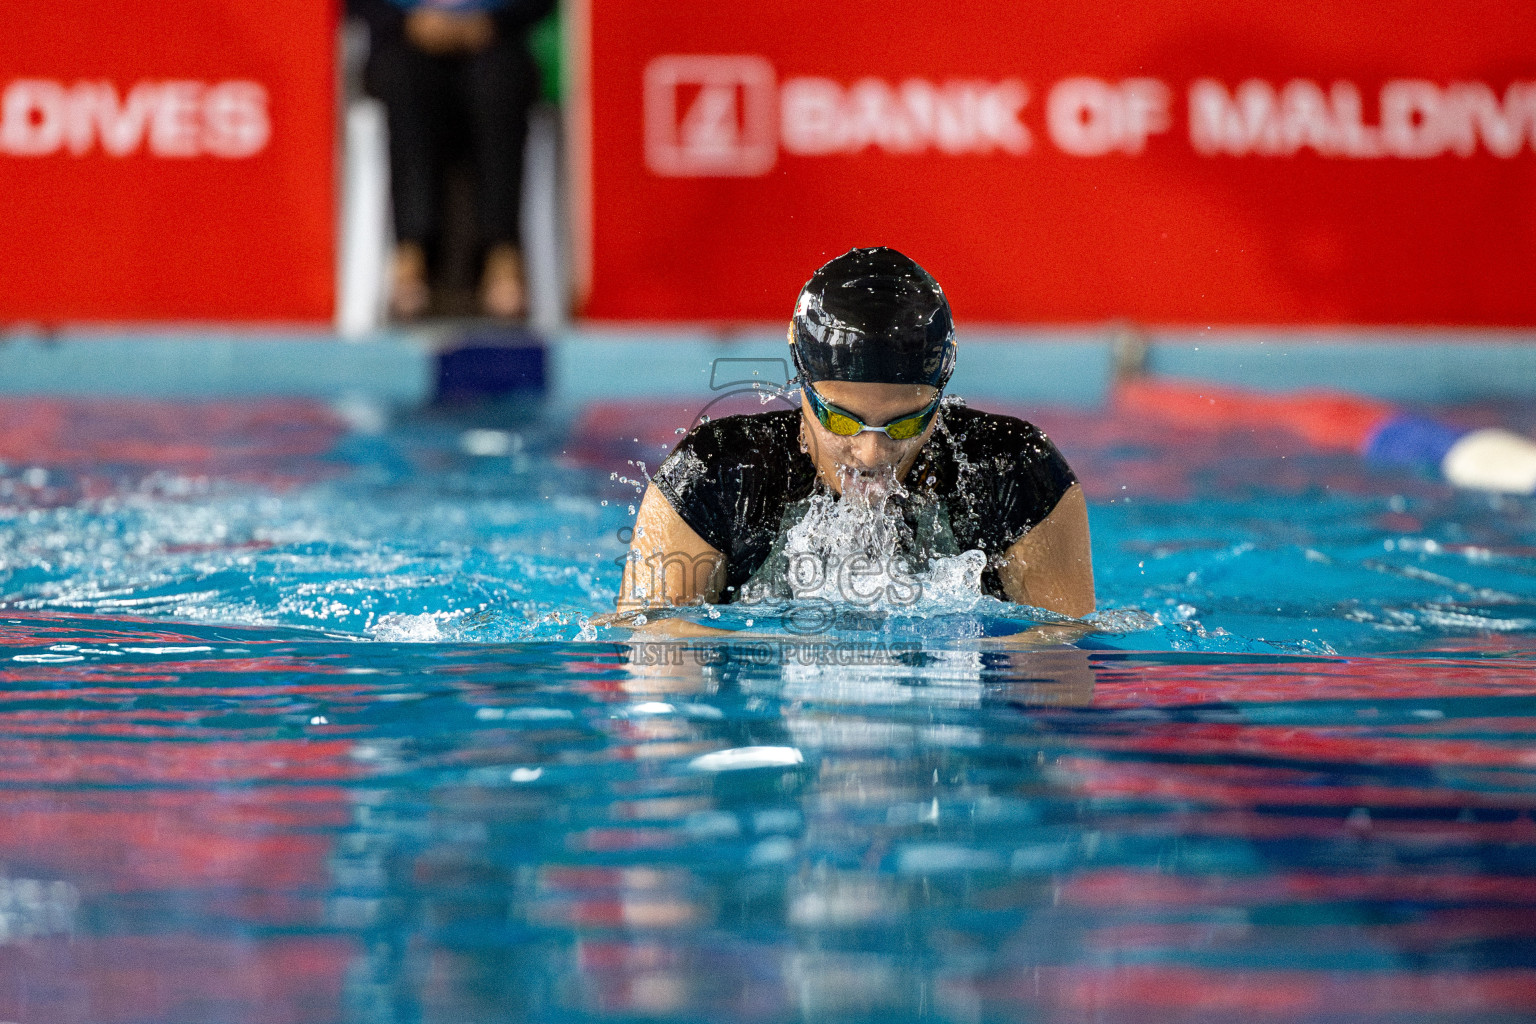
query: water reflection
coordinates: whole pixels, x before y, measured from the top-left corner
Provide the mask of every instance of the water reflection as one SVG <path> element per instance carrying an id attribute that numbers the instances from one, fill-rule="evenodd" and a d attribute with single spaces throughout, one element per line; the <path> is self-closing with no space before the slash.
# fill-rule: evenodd
<path id="1" fill-rule="evenodd" d="M 578 686 L 585 704 L 493 718 L 520 723 L 501 785 L 434 793 L 433 839 L 413 863 L 413 912 L 394 917 L 399 936 L 370 977 L 421 977 L 385 1001 L 418 1006 L 424 1020 L 480 1020 L 508 1014 L 539 1018 L 767 1020 L 1219 1019 L 1238 1012 L 1275 1018 L 1516 1018 L 1536 985 L 1530 970 L 1533 844 L 1529 779 L 1504 776 L 1499 792 L 1401 771 L 1401 757 L 1456 710 L 1361 705 L 1291 727 L 1291 749 L 1236 755 L 1289 707 L 1196 699 L 1200 676 L 1216 676 L 1210 693 L 1282 685 L 1274 661 L 1194 669 L 1083 652 L 956 652 L 838 667 L 709 651 L 676 659 L 624 649 L 609 671 Z M 1387 695 L 1416 675 L 1409 666 L 1315 663 L 1334 686 L 1349 675 Z M 1499 761 L 1500 736 L 1480 734 L 1463 753 Z M 1116 688 L 1119 706 L 1093 711 L 1097 678 Z M 539 748 L 538 732 L 564 729 L 557 757 Z M 1283 672 L 1302 693 L 1308 677 L 1298 664 Z M 1142 698 L 1132 715 L 1126 690 L 1139 678 Z M 738 764 L 709 757 L 743 751 Z"/>
<path id="2" fill-rule="evenodd" d="M 0 725 L 0 1019 L 85 1021 L 898 1020 L 1519 1020 L 1536 995 L 1536 796 L 1532 665 L 1510 655 L 1385 659 L 1206 657 L 1089 651 L 911 650 L 843 665 L 684 645 L 676 658 L 614 644 L 573 647 L 360 644 L 306 633 L 46 616 L 5 622 Z"/>
<path id="3" fill-rule="evenodd" d="M 978 849 L 965 836 L 1039 820 L 1023 800 L 989 795 L 989 787 L 957 786 L 985 737 L 951 719 L 981 711 L 1088 703 L 1095 671 L 1087 652 L 936 652 L 828 666 L 708 645 L 677 645 L 669 651 L 626 646 L 607 671 L 531 702 L 521 687 L 475 692 L 479 737 L 452 752 L 463 784 L 437 784 L 414 814 L 401 815 L 398 793 L 379 792 L 358 806 L 358 827 L 343 842 L 337 877 L 374 880 L 364 967 L 352 973 L 355 1014 L 472 1022 L 521 1015 L 767 1020 L 932 1013 L 939 997 L 932 951 L 890 952 L 913 943 L 923 918 L 966 901 L 944 881 L 979 871 L 1039 871 L 1060 859 L 1058 837 L 1042 853 Z M 1048 902 L 1047 888 L 1034 881 L 1023 887 Z"/>

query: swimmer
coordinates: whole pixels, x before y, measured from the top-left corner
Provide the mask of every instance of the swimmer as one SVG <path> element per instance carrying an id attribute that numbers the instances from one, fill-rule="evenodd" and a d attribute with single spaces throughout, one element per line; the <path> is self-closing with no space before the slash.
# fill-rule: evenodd
<path id="1" fill-rule="evenodd" d="M 938 283 L 914 261 L 890 248 L 854 249 L 819 268 L 799 294 L 789 331 L 801 408 L 722 418 L 693 428 L 656 472 L 641 501 L 613 622 L 630 622 L 647 610 L 646 637 L 691 637 L 729 633 L 681 619 L 654 617 L 657 609 L 792 595 L 786 574 L 785 539 L 819 494 L 823 501 L 893 511 L 896 544 L 914 564 L 975 549 L 986 555 L 981 589 L 992 596 L 1078 618 L 1095 610 L 1087 509 L 1081 487 L 1063 457 L 1039 429 L 1020 419 L 973 410 L 943 397 L 957 357 L 951 310 Z"/>

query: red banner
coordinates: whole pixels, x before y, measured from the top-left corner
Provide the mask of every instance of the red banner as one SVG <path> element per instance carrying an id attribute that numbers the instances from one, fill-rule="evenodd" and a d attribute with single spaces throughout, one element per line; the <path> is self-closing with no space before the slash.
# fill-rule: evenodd
<path id="1" fill-rule="evenodd" d="M 83 0 L 9 0 L 0 50 L 0 323 L 146 320 L 329 321 L 334 309 L 335 10 L 329 0 L 145 0 L 128 4 Z"/>
<path id="2" fill-rule="evenodd" d="M 1194 0 L 926 3 L 789 0 L 749 7 L 697 1 L 655 5 L 592 0 L 577 30 L 578 288 L 588 317 L 728 321 L 787 318 L 797 288 L 818 264 L 853 245 L 892 244 L 923 263 L 944 283 L 960 321 L 1079 322 L 1121 318 L 1167 324 L 1536 324 L 1536 8 L 1522 0 L 1292 0 Z"/>

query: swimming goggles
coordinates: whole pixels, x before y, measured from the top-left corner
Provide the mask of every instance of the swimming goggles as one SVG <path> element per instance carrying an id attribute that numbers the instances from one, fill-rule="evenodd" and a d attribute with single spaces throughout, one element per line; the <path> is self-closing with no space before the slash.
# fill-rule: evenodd
<path id="1" fill-rule="evenodd" d="M 819 422 L 833 434 L 844 437 L 853 437 L 866 432 L 882 432 L 892 440 L 903 441 L 917 437 L 928 427 L 938 410 L 942 393 L 923 409 L 880 426 L 868 425 L 852 414 L 824 400 L 809 383 L 803 383 L 802 387 Z"/>

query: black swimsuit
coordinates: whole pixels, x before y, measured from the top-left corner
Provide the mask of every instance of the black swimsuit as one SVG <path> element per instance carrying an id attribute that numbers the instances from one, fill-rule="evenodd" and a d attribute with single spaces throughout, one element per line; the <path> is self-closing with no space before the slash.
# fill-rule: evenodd
<path id="1" fill-rule="evenodd" d="M 1012 544 L 1049 514 L 1076 479 L 1060 452 L 1038 428 L 1020 419 L 972 410 L 957 403 L 946 403 L 937 426 L 904 481 L 910 493 L 908 518 L 920 536 L 946 538 L 930 553 L 945 554 L 980 548 L 989 558 L 981 581 L 987 594 L 1005 599 L 996 564 Z M 652 480 L 684 522 L 727 559 L 725 602 L 734 601 L 773 554 L 786 529 L 797 521 L 809 496 L 821 486 L 813 462 L 799 447 L 800 411 L 787 410 L 723 418 L 698 426 L 687 435 L 657 471 Z M 928 528 L 915 528 L 921 518 L 929 520 Z"/>

